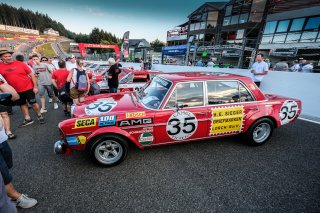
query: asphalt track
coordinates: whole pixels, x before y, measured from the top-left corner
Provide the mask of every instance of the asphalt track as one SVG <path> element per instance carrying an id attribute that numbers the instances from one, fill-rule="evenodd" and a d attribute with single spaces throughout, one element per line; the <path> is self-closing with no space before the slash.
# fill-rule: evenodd
<path id="1" fill-rule="evenodd" d="M 57 123 L 65 118 L 61 110 L 54 110 L 51 104 L 45 116 L 47 124 L 41 125 L 37 122 L 27 127 L 17 128 L 18 124 L 22 121 L 19 109 L 15 106 L 12 121 L 13 131 L 18 137 L 10 142 L 14 153 L 13 182 L 18 190 L 38 199 L 39 205 L 29 210 L 19 210 L 19 212 L 194 212 L 320 212 L 320 125 L 301 120 L 275 130 L 273 137 L 268 143 L 260 147 L 249 147 L 238 137 L 232 137 L 203 142 L 174 145 L 143 150 L 132 147 L 125 161 L 116 167 L 108 168 L 102 168 L 95 165 L 81 152 L 73 152 L 69 157 L 54 155 L 53 150 L 53 144 L 58 135 Z"/>

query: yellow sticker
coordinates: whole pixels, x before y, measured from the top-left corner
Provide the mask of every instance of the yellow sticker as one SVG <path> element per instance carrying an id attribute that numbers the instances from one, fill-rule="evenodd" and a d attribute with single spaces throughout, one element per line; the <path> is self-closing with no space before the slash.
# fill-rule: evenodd
<path id="1" fill-rule="evenodd" d="M 87 139 L 85 136 L 79 136 L 78 135 L 77 140 L 80 144 L 85 144 Z"/>
<path id="2" fill-rule="evenodd" d="M 220 134 L 227 134 L 232 133 L 241 132 L 243 124 L 244 107 L 242 106 L 238 106 L 236 107 L 215 108 L 212 109 L 212 121 L 210 133 L 215 135 Z"/>
<path id="3" fill-rule="evenodd" d="M 75 130 L 77 128 L 84 128 L 96 126 L 96 118 L 89 118 L 85 119 L 77 119 L 75 122 L 75 127 L 74 125 Z"/>
<path id="4" fill-rule="evenodd" d="M 126 113 L 126 118 L 139 118 L 147 116 L 146 115 L 146 113 L 144 112 L 134 112 L 130 113 Z"/>

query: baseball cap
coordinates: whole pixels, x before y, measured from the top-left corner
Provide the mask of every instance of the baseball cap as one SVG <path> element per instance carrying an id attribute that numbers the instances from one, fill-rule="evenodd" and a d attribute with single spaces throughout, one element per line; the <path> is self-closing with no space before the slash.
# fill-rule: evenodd
<path id="1" fill-rule="evenodd" d="M 13 54 L 14 52 L 9 50 L 5 48 L 0 48 L 0 56 L 6 53 L 8 53 Z"/>

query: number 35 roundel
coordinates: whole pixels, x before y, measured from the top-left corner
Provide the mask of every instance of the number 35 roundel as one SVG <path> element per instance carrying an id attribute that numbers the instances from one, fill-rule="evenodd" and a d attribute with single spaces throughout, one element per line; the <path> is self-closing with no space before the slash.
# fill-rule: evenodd
<path id="1" fill-rule="evenodd" d="M 299 109 L 298 108 L 298 104 L 294 101 L 290 100 L 286 100 L 283 104 L 280 110 L 280 113 L 279 113 L 281 125 L 283 125 L 288 123 L 294 119 L 297 114 Z"/>
<path id="2" fill-rule="evenodd" d="M 167 123 L 166 130 L 169 137 L 175 140 L 183 140 L 193 135 L 196 130 L 198 126 L 198 122 L 195 116 L 192 112 L 181 110 L 182 111 L 175 112 L 169 119 Z"/>
<path id="3" fill-rule="evenodd" d="M 99 100 L 92 103 L 85 107 L 85 113 L 88 115 L 96 115 L 105 114 L 112 110 L 117 104 L 116 102 L 112 101 L 107 101 L 103 100 L 99 101 Z"/>

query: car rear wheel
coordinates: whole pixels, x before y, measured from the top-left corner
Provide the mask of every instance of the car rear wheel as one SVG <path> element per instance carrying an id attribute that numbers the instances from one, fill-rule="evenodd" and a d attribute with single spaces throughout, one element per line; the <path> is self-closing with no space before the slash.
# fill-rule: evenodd
<path id="1" fill-rule="evenodd" d="M 120 137 L 115 135 L 103 135 L 94 140 L 94 141 L 91 145 L 90 149 L 89 154 L 92 160 L 96 163 L 102 166 L 109 167 L 117 165 L 122 162 L 125 158 L 127 154 L 128 150 L 128 146 L 127 142 Z"/>
<path id="2" fill-rule="evenodd" d="M 250 145 L 258 146 L 263 144 L 269 140 L 270 139 L 274 129 L 274 125 L 272 121 L 268 118 L 262 118 L 255 122 L 249 129 L 245 135 Z"/>

